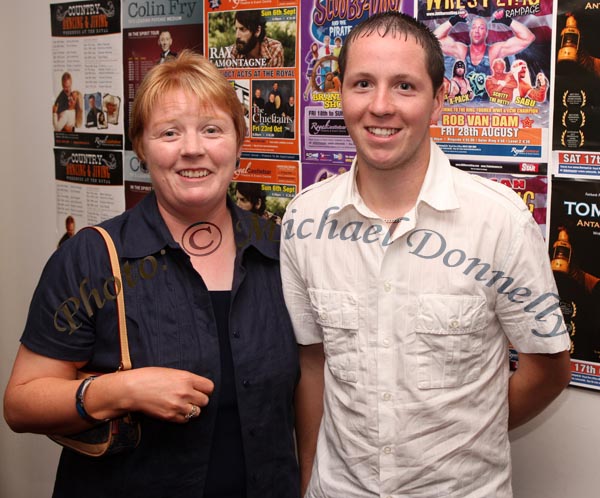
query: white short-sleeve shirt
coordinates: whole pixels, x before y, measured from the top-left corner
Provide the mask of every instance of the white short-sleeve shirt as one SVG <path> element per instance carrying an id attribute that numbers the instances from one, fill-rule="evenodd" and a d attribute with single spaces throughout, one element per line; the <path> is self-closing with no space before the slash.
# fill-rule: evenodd
<path id="1" fill-rule="evenodd" d="M 561 314 L 557 292 L 541 232 L 522 200 L 508 188 L 453 168 L 439 148 L 432 141 L 430 163 L 417 203 L 391 235 L 387 225 L 364 204 L 356 188 L 356 164 L 349 172 L 317 184 L 304 191 L 288 206 L 282 229 L 281 263 L 284 294 L 299 344 L 323 343 L 326 355 L 324 409 L 312 477 L 306 497 L 315 498 L 411 497 L 498 498 L 512 496 L 508 420 L 508 342 L 523 353 L 555 353 L 569 349 L 569 340 Z"/>

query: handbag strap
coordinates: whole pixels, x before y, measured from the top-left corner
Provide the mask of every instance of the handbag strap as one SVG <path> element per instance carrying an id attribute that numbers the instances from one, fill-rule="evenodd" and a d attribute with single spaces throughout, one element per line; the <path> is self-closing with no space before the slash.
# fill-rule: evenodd
<path id="1" fill-rule="evenodd" d="M 116 303 L 118 318 L 118 324 L 120 341 L 121 359 L 121 363 L 118 370 L 128 370 L 132 368 L 129 350 L 126 323 L 123 283 L 118 256 L 114 243 L 109 233 L 101 227 L 97 226 L 88 227 L 95 230 L 103 237 L 109 256 L 115 284 Z"/>

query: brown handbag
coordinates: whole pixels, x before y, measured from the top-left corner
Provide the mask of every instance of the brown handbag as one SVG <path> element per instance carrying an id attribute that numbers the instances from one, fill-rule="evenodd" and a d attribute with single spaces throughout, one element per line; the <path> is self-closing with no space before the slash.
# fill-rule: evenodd
<path id="1" fill-rule="evenodd" d="M 49 438 L 66 448 L 87 456 L 98 457 L 106 456 L 135 449 L 139 444 L 141 437 L 141 426 L 134 414 L 129 413 L 121 417 L 103 422 L 85 431 L 71 435 L 48 435 Z M 115 287 L 121 355 L 121 363 L 117 371 L 130 370 L 132 366 L 129 351 L 126 324 L 123 289 Z M 87 227 L 95 230 L 102 235 L 109 254 L 112 271 L 116 286 L 122 285 L 122 280 L 118 256 L 112 239 L 106 230 L 97 226 Z M 88 372 L 78 371 L 78 378 L 85 379 L 95 375 Z"/>

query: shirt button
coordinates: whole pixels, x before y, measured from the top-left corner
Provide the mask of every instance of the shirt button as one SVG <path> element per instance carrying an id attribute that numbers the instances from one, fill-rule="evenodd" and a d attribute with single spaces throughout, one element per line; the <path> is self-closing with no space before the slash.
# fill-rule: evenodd
<path id="1" fill-rule="evenodd" d="M 236 338 L 239 338 L 240 336 L 240 334 L 238 330 L 236 330 L 233 332 L 233 336 Z"/>
<path id="2" fill-rule="evenodd" d="M 392 448 L 390 447 L 385 447 L 383 450 L 384 453 L 386 454 L 390 454 L 392 452 Z"/>
<path id="3" fill-rule="evenodd" d="M 449 325 L 450 329 L 458 329 L 460 324 L 458 320 L 452 320 Z"/>
<path id="4" fill-rule="evenodd" d="M 242 382 L 242 384 L 244 388 L 248 388 L 250 385 L 250 381 L 246 379 L 245 378 Z"/>
<path id="5" fill-rule="evenodd" d="M 389 293 L 392 289 L 392 285 L 391 283 L 386 281 L 383 285 L 384 290 Z"/>
<path id="6" fill-rule="evenodd" d="M 384 393 L 383 395 L 383 399 L 384 401 L 388 401 L 391 400 L 392 397 L 390 393 Z"/>
<path id="7" fill-rule="evenodd" d="M 390 346 L 390 340 L 388 339 L 383 339 L 382 342 L 383 346 L 387 348 Z"/>

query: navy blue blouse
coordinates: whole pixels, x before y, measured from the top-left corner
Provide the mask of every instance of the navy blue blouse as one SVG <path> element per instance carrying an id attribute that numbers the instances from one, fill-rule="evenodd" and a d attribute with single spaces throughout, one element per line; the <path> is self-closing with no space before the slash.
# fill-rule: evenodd
<path id="1" fill-rule="evenodd" d="M 221 371 L 218 332 L 209 293 L 202 279 L 192 266 L 188 256 L 173 239 L 159 213 L 154 194 L 149 194 L 134 208 L 102 224 L 113 237 L 121 262 L 129 341 L 133 368 L 160 366 L 187 370 L 211 379 L 215 384 L 215 393 L 199 417 L 180 425 L 142 416 L 142 436 L 140 446 L 131 453 L 98 459 L 82 456 L 68 450 L 62 452 L 55 485 L 54 497 L 199 498 L 203 495 L 216 421 Z M 299 376 L 297 346 L 282 294 L 279 270 L 278 229 L 248 212 L 239 209 L 227 199 L 232 214 L 237 247 L 229 317 L 230 344 L 234 367 L 234 378 L 246 470 L 247 498 L 297 498 L 299 494 L 298 472 L 293 439 L 293 395 Z M 115 302 L 107 253 L 100 236 L 94 231 L 84 230 L 62 245 L 48 261 L 34 295 L 21 342 L 32 351 L 49 357 L 72 361 L 87 361 L 89 371 L 110 372 L 116 370 L 120 360 Z"/>

